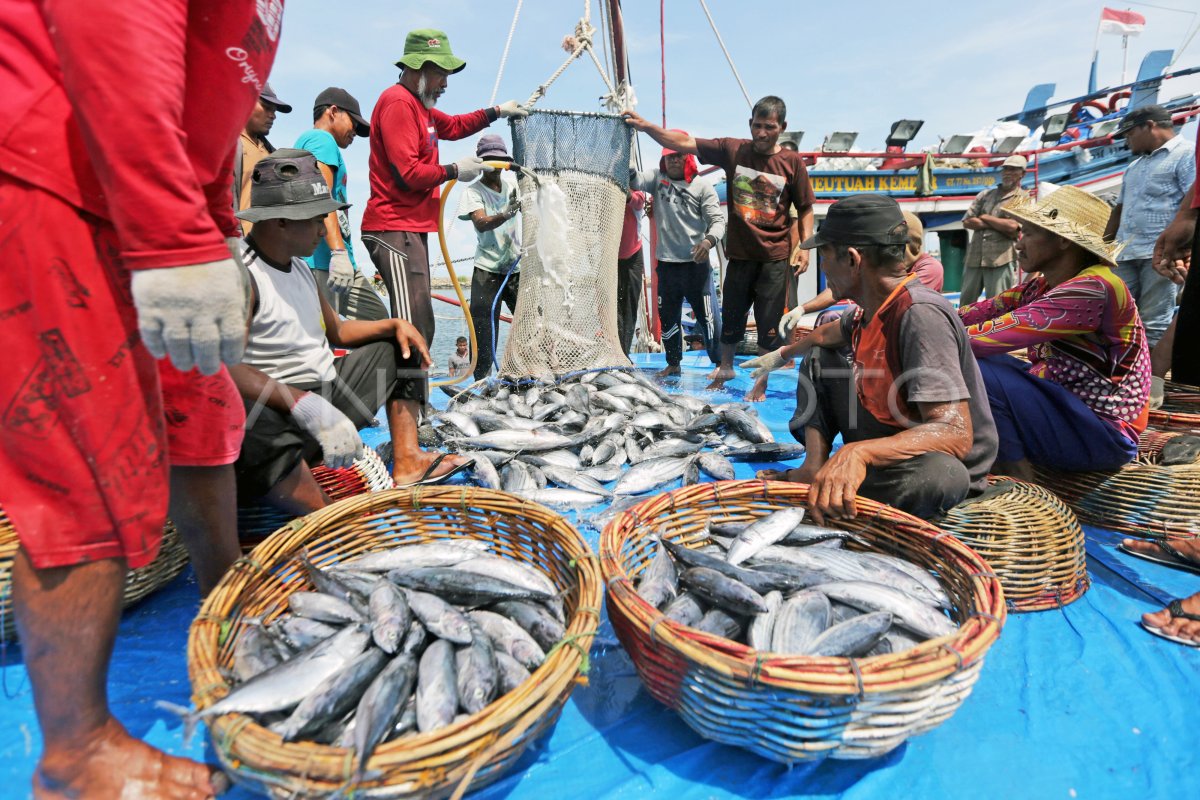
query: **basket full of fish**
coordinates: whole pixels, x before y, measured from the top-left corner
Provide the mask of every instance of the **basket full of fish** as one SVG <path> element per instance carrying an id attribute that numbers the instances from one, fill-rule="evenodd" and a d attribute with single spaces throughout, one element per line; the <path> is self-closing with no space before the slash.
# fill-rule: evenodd
<path id="1" fill-rule="evenodd" d="M 465 486 L 376 492 L 340 501 L 273 535 L 235 565 L 206 600 L 190 630 L 188 654 L 194 709 L 179 709 L 189 727 L 202 720 L 208 725 L 216 755 L 235 781 L 274 797 L 323 798 L 337 796 L 436 798 L 456 796 L 497 779 L 554 721 L 577 681 L 598 622 L 601 587 L 597 562 L 579 533 L 554 511 L 493 491 Z"/>
<path id="2" fill-rule="evenodd" d="M 881 755 L 948 719 L 969 694 L 1005 621 L 1005 604 L 1001 584 L 978 554 L 931 524 L 866 498 L 857 498 L 857 517 L 818 527 L 803 519 L 808 485 L 782 482 L 730 481 L 683 488 L 642 502 L 615 517 L 601 533 L 600 547 L 610 620 L 649 692 L 704 737 L 745 748 L 773 760 L 787 763 L 824 758 L 869 758 Z"/>
<path id="3" fill-rule="evenodd" d="M 419 431 L 423 446 L 448 448 L 471 458 L 474 480 L 482 486 L 507 491 L 553 507 L 581 509 L 603 504 L 632 505 L 631 498 L 667 487 L 695 484 L 703 479 L 732 480 L 735 461 L 774 462 L 796 460 L 805 453 L 802 444 L 776 442 L 751 405 L 731 403 L 713 405 L 692 396 L 668 393 L 637 370 L 604 369 L 511 382 L 498 380 L 453 394 L 455 400 Z"/>

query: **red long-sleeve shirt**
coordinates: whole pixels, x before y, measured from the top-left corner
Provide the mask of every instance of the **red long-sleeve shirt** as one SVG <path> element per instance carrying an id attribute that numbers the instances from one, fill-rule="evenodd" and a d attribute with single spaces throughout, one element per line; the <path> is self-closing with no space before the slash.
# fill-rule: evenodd
<path id="1" fill-rule="evenodd" d="M 394 231 L 427 232 L 436 231 L 441 184 L 448 180 L 447 171 L 438 161 L 438 139 L 459 140 L 485 129 L 496 117 L 493 109 L 482 109 L 460 115 L 448 115 L 436 109 L 427 109 L 410 89 L 396 83 L 382 93 L 373 110 L 371 121 L 369 169 L 370 195 L 362 221 L 362 231 Z"/>
<path id="2" fill-rule="evenodd" d="M 230 256 L 223 238 L 238 235 L 230 198 L 235 141 L 264 85 L 276 51 L 284 0 L 125 0 L 103 3 L 87 0 L 0 0 L 0 159 L 0 171 L 53 193 L 75 206 L 112 223 L 118 235 L 123 263 L 132 270 L 213 262 Z"/>

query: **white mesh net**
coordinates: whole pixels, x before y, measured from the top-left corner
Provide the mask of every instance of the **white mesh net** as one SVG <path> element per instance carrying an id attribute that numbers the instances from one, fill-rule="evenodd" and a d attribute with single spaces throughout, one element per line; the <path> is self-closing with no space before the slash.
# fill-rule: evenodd
<path id="1" fill-rule="evenodd" d="M 513 121 L 514 160 L 537 174 L 537 183 L 524 174 L 520 179 L 525 244 L 517 306 L 500 371 L 504 374 L 524 376 L 630 364 L 620 347 L 617 325 L 617 259 L 626 202 L 631 133 L 618 116 L 535 110 L 528 117 Z"/>

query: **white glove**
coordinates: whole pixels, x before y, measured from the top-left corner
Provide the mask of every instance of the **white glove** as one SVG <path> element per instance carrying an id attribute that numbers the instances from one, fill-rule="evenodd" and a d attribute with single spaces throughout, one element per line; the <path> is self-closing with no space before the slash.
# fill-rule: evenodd
<path id="1" fill-rule="evenodd" d="M 363 446 L 354 425 L 348 417 L 318 394 L 309 392 L 301 396 L 290 411 L 293 419 L 315 439 L 321 447 L 325 466 L 336 469 L 347 467 L 362 454 Z"/>
<path id="2" fill-rule="evenodd" d="M 131 291 L 138 314 L 140 335 L 149 352 L 156 358 L 169 357 L 177 369 L 186 372 L 196 367 L 205 375 L 216 374 L 222 362 L 235 365 L 241 361 L 245 342 L 248 289 L 243 268 L 231 258 L 224 260 L 195 265 L 141 270 L 133 272 Z"/>
<path id="3" fill-rule="evenodd" d="M 791 334 L 793 330 L 801 321 L 805 313 L 804 305 L 802 304 L 786 313 L 780 320 L 778 328 L 780 339 L 786 342 L 790 341 Z"/>
<path id="4" fill-rule="evenodd" d="M 499 117 L 504 118 L 514 117 L 519 118 L 524 117 L 528 115 L 528 109 L 522 107 L 514 100 L 509 100 L 496 107 Z"/>
<path id="5" fill-rule="evenodd" d="M 469 156 L 454 162 L 458 172 L 456 178 L 459 182 L 468 183 L 474 181 L 481 175 L 484 169 L 484 162 L 478 156 Z"/>
<path id="6" fill-rule="evenodd" d="M 763 376 L 784 366 L 786 361 L 781 354 L 782 349 L 776 350 L 741 363 L 741 368 L 753 368 L 752 377 L 756 379 Z"/>
<path id="7" fill-rule="evenodd" d="M 1159 410 L 1165 401 L 1165 387 L 1164 378 L 1157 376 L 1151 376 L 1151 389 L 1149 399 L 1149 410 Z"/>
<path id="8" fill-rule="evenodd" d="M 331 291 L 337 294 L 344 294 L 349 292 L 354 278 L 354 268 L 346 250 L 331 250 L 328 274 L 328 286 Z"/>

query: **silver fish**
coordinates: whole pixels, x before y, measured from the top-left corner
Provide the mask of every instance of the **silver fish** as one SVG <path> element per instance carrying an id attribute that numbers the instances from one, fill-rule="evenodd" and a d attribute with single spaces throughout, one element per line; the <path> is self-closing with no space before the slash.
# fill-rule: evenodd
<path id="1" fill-rule="evenodd" d="M 501 480 L 495 465 L 488 459 L 476 453 L 466 453 L 465 456 L 471 460 L 472 464 L 471 469 L 476 481 L 482 486 L 491 489 L 497 490 L 501 488 Z"/>
<path id="2" fill-rule="evenodd" d="M 721 609 L 711 608 L 694 627 L 698 630 L 704 631 L 723 638 L 734 640 L 740 636 L 743 630 L 742 623 Z"/>
<path id="3" fill-rule="evenodd" d="M 241 632 L 234 645 L 233 666 L 233 673 L 239 682 L 243 682 L 279 664 L 282 659 L 270 635 L 261 624 L 248 624 Z"/>
<path id="4" fill-rule="evenodd" d="M 411 656 L 401 655 L 391 660 L 365 690 L 357 706 L 351 740 L 355 751 L 357 773 L 361 776 L 364 771 L 366 763 L 375 749 L 395 728 L 396 722 L 405 709 L 405 700 L 412 692 L 416 681 L 417 663 Z"/>
<path id="5" fill-rule="evenodd" d="M 506 653 L 501 651 L 496 651 L 495 655 L 500 693 L 505 694 L 517 688 L 531 677 L 531 673 L 517 661 Z"/>
<path id="6" fill-rule="evenodd" d="M 371 648 L 330 676 L 318 686 L 297 706 L 285 722 L 280 725 L 277 731 L 285 741 L 293 741 L 316 731 L 327 723 L 340 717 L 353 708 L 367 687 L 381 671 L 388 658 L 381 650 Z"/>
<path id="7" fill-rule="evenodd" d="M 450 602 L 465 605 L 480 605 L 508 599 L 529 599 L 543 601 L 551 599 L 554 594 L 512 583 L 495 576 L 464 571 L 451 568 L 425 568 L 402 572 L 394 571 L 387 574 L 389 579 L 406 588 L 435 594 Z M 414 606 L 414 613 L 418 613 Z"/>
<path id="8" fill-rule="evenodd" d="M 747 642 L 749 646 L 757 650 L 766 651 L 771 649 L 772 639 L 772 633 L 777 615 L 782 602 L 782 594 L 777 591 L 771 591 L 764 595 L 764 602 L 768 611 L 756 615 L 752 620 L 747 633 Z"/>
<path id="9" fill-rule="evenodd" d="M 456 565 L 456 569 L 494 577 L 548 596 L 556 594 L 558 589 L 546 575 L 534 567 L 518 560 L 490 555 L 484 555 Z"/>
<path id="10" fill-rule="evenodd" d="M 444 411 L 434 417 L 452 426 L 457 430 L 459 434 L 467 436 L 476 436 L 480 435 L 482 431 L 478 425 L 468 414 L 454 411 Z"/>
<path id="11" fill-rule="evenodd" d="M 687 466 L 687 460 L 679 458 L 662 458 L 643 461 L 629 469 L 617 482 L 612 491 L 616 495 L 640 494 L 657 488 L 682 476 Z"/>
<path id="12" fill-rule="evenodd" d="M 616 465 L 598 465 L 585 468 L 582 472 L 597 481 L 604 483 L 612 482 L 618 479 L 623 471 L 621 467 Z"/>
<path id="13" fill-rule="evenodd" d="M 507 653 L 528 669 L 532 670 L 540 666 L 545 659 L 545 653 L 530 634 L 510 619 L 494 612 L 483 610 L 470 611 L 468 616 L 484 630 L 497 649 Z"/>
<path id="14" fill-rule="evenodd" d="M 761 442 L 735 446 L 723 453 L 725 457 L 734 462 L 774 462 L 793 461 L 802 457 L 806 451 L 803 445 L 796 443 Z"/>
<path id="15" fill-rule="evenodd" d="M 437 595 L 419 591 L 410 591 L 405 592 L 412 613 L 424 628 L 437 637 L 458 644 L 469 644 L 471 639 L 470 623 L 464 614 Z"/>
<path id="16" fill-rule="evenodd" d="M 525 431 L 510 429 L 488 432 L 476 437 L 465 437 L 452 440 L 457 446 L 475 449 L 498 449 L 512 452 L 519 451 L 536 452 L 546 450 L 557 450 L 571 445 L 571 439 L 565 436 L 541 430 L 533 430 Z"/>
<path id="17" fill-rule="evenodd" d="M 547 506 L 562 507 L 585 507 L 592 506 L 605 501 L 605 496 L 575 489 L 547 488 L 532 492 L 527 495 L 529 499 Z"/>
<path id="18" fill-rule="evenodd" d="M 334 596 L 318 592 L 294 592 L 288 599 L 288 605 L 293 614 L 322 622 L 341 624 L 364 621 L 363 615 L 347 601 Z"/>
<path id="19" fill-rule="evenodd" d="M 813 589 L 806 589 L 784 600 L 776 615 L 771 642 L 771 651 L 784 654 L 806 654 L 812 642 L 831 626 L 832 618 L 832 609 L 828 597 L 821 592 Z"/>
<path id="20" fill-rule="evenodd" d="M 566 488 L 571 488 L 611 498 L 612 492 L 606 488 L 597 480 L 581 472 L 568 468 L 547 465 L 543 467 L 543 471 L 548 479 L 560 486 Z"/>
<path id="21" fill-rule="evenodd" d="M 659 609 L 674 600 L 677 594 L 677 574 L 674 562 L 663 544 L 660 540 L 656 545 L 656 554 L 650 561 L 643 573 L 637 587 L 637 593 L 651 605 Z"/>
<path id="22" fill-rule="evenodd" d="M 499 681 L 495 658 L 494 647 L 490 639 L 480 627 L 473 622 L 472 627 L 473 639 L 470 645 L 458 648 L 456 652 L 456 675 L 459 703 L 463 711 L 469 714 L 478 713 L 495 699 Z"/>
<path id="23" fill-rule="evenodd" d="M 957 629 L 957 625 L 933 607 L 916 600 L 895 588 L 865 581 L 843 581 L 820 585 L 815 588 L 831 598 L 866 612 L 879 611 L 892 612 L 894 623 L 927 639 L 953 634 Z"/>
<path id="24" fill-rule="evenodd" d="M 722 416 L 731 429 L 744 439 L 756 444 L 771 441 L 770 431 L 764 431 L 759 422 L 751 417 L 745 410 L 735 407 L 725 406 L 720 412 Z"/>
<path id="25" fill-rule="evenodd" d="M 815 656 L 858 657 L 866 654 L 882 640 L 891 626 L 893 619 L 891 612 L 881 611 L 860 615 L 831 626 L 808 645 L 807 654 Z"/>
<path id="26" fill-rule="evenodd" d="M 701 567 L 693 567 L 682 573 L 679 579 L 701 598 L 714 605 L 736 614 L 748 616 L 768 611 L 762 596 L 747 586 L 712 569 Z"/>
<path id="27" fill-rule="evenodd" d="M 735 476 L 735 468 L 729 460 L 720 454 L 712 452 L 708 452 L 699 454 L 698 465 L 701 471 L 716 480 L 733 480 Z"/>
<path id="28" fill-rule="evenodd" d="M 674 601 L 664 610 L 664 616 L 683 625 L 693 627 L 701 620 L 704 614 L 704 608 L 696 596 L 687 592 L 678 595 Z"/>
<path id="29" fill-rule="evenodd" d="M 544 650 L 548 650 L 561 641 L 566 634 L 565 626 L 541 605 L 524 601 L 504 601 L 493 605 L 491 609 L 511 619 L 529 633 L 534 640 Z"/>
<path id="30" fill-rule="evenodd" d="M 345 562 L 344 567 L 367 572 L 386 572 L 395 569 L 443 566 L 449 566 L 474 557 L 481 551 L 487 550 L 489 546 L 486 542 L 468 538 L 456 538 L 433 541 L 421 544 L 403 545 L 385 550 L 370 552 Z"/>
<path id="31" fill-rule="evenodd" d="M 417 726 L 422 733 L 428 733 L 450 724 L 455 717 L 459 704 L 454 649 L 450 642 L 440 639 L 430 644 L 419 661 L 416 696 Z"/>
<path id="32" fill-rule="evenodd" d="M 277 619 L 270 627 L 271 632 L 280 638 L 293 649 L 297 651 L 303 651 L 336 634 L 339 630 L 335 626 L 302 617 L 291 615 L 284 615 Z"/>
<path id="33" fill-rule="evenodd" d="M 775 511 L 753 522 L 742 531 L 730 547 L 726 559 L 730 564 L 737 565 L 756 555 L 763 549 L 780 541 L 798 525 L 804 518 L 806 511 L 803 507 L 792 507 Z"/>
<path id="34" fill-rule="evenodd" d="M 381 580 L 370 595 L 369 604 L 372 637 L 378 647 L 388 654 L 395 654 L 410 624 L 412 617 L 406 598 L 398 588 L 389 581 Z"/>

